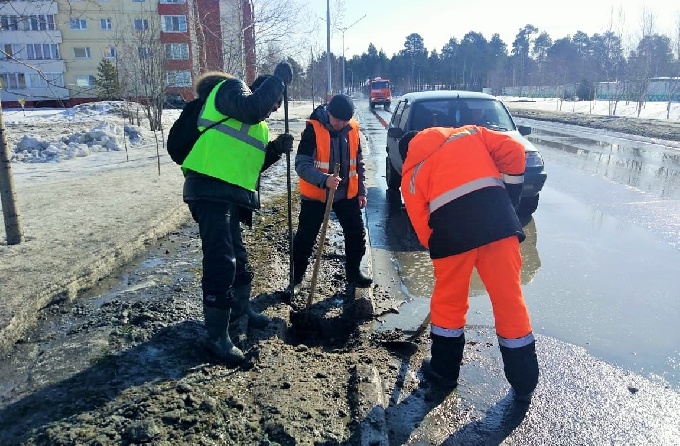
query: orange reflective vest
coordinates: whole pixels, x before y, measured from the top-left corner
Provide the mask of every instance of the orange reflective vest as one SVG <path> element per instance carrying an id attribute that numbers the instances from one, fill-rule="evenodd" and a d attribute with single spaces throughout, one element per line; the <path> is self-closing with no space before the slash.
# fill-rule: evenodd
<path id="1" fill-rule="evenodd" d="M 316 120 L 308 120 L 306 123 L 312 125 L 315 133 L 316 145 L 314 166 L 320 171 L 324 173 L 331 173 L 331 140 L 329 132 L 322 123 Z M 347 198 L 353 198 L 358 194 L 359 182 L 357 170 L 357 160 L 360 137 L 359 132 L 359 124 L 354 120 L 350 120 L 349 124 L 351 128 L 348 134 L 349 156 L 349 172 L 348 179 Z M 300 178 L 299 181 L 299 189 L 301 194 L 307 198 L 324 202 L 326 199 L 326 188 L 321 188 Z"/>

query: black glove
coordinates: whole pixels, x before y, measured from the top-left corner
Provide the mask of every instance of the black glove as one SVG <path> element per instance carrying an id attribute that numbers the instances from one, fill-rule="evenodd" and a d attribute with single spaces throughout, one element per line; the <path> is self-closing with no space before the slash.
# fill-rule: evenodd
<path id="1" fill-rule="evenodd" d="M 273 74 L 279 78 L 283 81 L 284 85 L 288 85 L 292 81 L 293 75 L 293 71 L 291 66 L 287 61 L 282 61 L 276 66 Z"/>
<path id="2" fill-rule="evenodd" d="M 279 135 L 276 139 L 271 142 L 272 147 L 274 151 L 278 154 L 284 154 L 292 152 L 294 137 L 289 134 L 285 133 Z"/>

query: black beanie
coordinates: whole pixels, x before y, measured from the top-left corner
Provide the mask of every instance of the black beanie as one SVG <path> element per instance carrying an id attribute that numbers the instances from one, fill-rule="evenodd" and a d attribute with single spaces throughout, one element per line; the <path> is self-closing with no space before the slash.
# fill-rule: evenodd
<path id="1" fill-rule="evenodd" d="M 408 146 L 411 140 L 417 135 L 418 131 L 413 130 L 409 132 L 404 135 L 399 139 L 398 146 L 402 161 L 405 160 L 408 150 Z"/>
<path id="2" fill-rule="evenodd" d="M 349 96 L 342 94 L 338 94 L 333 96 L 331 100 L 327 106 L 327 111 L 334 117 L 340 120 L 345 121 L 349 121 L 352 117 L 354 113 L 354 105 L 352 100 Z"/>

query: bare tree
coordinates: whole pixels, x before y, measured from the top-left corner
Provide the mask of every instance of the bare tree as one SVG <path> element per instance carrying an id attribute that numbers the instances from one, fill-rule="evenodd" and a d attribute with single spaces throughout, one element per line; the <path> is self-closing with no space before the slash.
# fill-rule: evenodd
<path id="1" fill-rule="evenodd" d="M 9 153 L 9 149 L 7 145 L 4 122 L 2 115 L 2 110 L 0 106 L 0 196 L 4 219 L 7 244 L 12 245 L 23 243 L 24 239 L 23 229 L 15 191 Z"/>
<path id="2" fill-rule="evenodd" d="M 164 139 L 162 123 L 163 102 L 167 84 L 173 85 L 179 81 L 175 78 L 169 80 L 165 62 L 165 48 L 160 38 L 161 26 L 159 16 L 153 11 L 149 11 L 135 18 L 135 22 L 128 20 L 128 26 L 121 28 L 115 39 L 118 50 L 117 67 L 121 80 L 121 89 L 127 97 L 136 103 L 141 104 L 142 110 L 151 130 L 155 132 L 161 131 L 161 139 L 156 138 L 156 146 L 159 175 L 160 173 L 160 154 Z M 137 125 L 141 121 L 137 115 Z"/>
<path id="3" fill-rule="evenodd" d="M 675 17 L 675 27 L 673 35 L 673 45 L 676 59 L 674 68 L 675 78 L 670 78 L 668 84 L 668 93 L 667 112 L 666 119 L 670 119 L 671 108 L 675 97 L 680 91 L 680 11 L 677 11 Z"/>
<path id="4" fill-rule="evenodd" d="M 636 103 L 637 116 L 639 117 L 642 109 L 646 101 L 646 96 L 652 75 L 652 57 L 653 55 L 652 38 L 655 28 L 655 14 L 643 8 L 640 20 L 640 26 L 641 36 L 637 43 L 636 49 L 630 53 L 629 59 L 630 73 L 630 84 Z"/>

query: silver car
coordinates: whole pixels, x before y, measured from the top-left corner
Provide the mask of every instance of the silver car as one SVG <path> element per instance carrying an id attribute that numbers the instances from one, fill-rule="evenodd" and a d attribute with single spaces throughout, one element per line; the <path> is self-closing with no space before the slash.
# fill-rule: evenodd
<path id="1" fill-rule="evenodd" d="M 496 131 L 506 132 L 524 145 L 526 154 L 526 166 L 522 196 L 518 215 L 530 215 L 537 209 L 540 192 L 547 178 L 542 157 L 534 145 L 523 136 L 531 134 L 531 126 L 517 126 L 503 103 L 494 96 L 476 92 L 449 90 L 438 91 L 416 92 L 403 95 L 396 104 L 387 132 L 386 180 L 389 189 L 399 190 L 400 186 L 403 161 L 398 148 L 398 141 L 407 132 L 436 126 L 455 127 L 471 124 L 483 126 Z"/>

